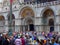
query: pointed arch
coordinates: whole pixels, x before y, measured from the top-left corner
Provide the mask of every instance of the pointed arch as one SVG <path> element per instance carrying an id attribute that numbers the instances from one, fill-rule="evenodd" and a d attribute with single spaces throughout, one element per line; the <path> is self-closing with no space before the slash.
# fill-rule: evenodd
<path id="1" fill-rule="evenodd" d="M 42 18 L 43 28 L 43 30 L 47 31 L 45 30 L 52 32 L 50 31 L 54 31 L 54 12 L 51 8 L 48 8 L 44 10 L 42 14 Z M 52 22 L 53 24 L 51 24 Z M 50 19 L 51 19 L 51 20 L 50 21 Z M 52 28 L 53 28 L 53 29 L 52 30 Z"/>

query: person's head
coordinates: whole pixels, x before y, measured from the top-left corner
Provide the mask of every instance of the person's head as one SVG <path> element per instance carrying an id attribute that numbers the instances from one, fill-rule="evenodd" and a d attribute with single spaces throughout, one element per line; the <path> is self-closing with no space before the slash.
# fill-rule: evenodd
<path id="1" fill-rule="evenodd" d="M 59 43 L 58 39 L 54 42 Z"/>
<path id="2" fill-rule="evenodd" d="M 44 40 L 44 44 L 48 43 L 46 42 L 48 41 Z"/>
<path id="3" fill-rule="evenodd" d="M 50 43 L 50 39 L 46 40 Z"/>
<path id="4" fill-rule="evenodd" d="M 11 40 L 15 37 L 12 36 L 11 35 L 9 39 Z"/>
<path id="5" fill-rule="evenodd" d="M 51 42 L 54 43 L 55 41 L 54 37 L 52 40 L 51 38 Z"/>
<path id="6" fill-rule="evenodd" d="M 44 40 L 41 39 L 41 42 L 44 43 Z"/>
<path id="7" fill-rule="evenodd" d="M 41 43 L 40 41 L 39 45 L 43 45 L 42 41 Z"/>
<path id="8" fill-rule="evenodd" d="M 20 38 L 23 38 L 23 35 L 20 35 Z"/>

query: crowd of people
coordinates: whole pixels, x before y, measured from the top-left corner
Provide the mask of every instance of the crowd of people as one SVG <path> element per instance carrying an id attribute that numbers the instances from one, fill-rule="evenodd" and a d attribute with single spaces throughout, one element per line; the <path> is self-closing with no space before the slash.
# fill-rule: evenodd
<path id="1" fill-rule="evenodd" d="M 0 45 L 60 45 L 60 34 L 57 32 L 51 32 L 47 33 L 43 31 L 43 32 L 38 31 L 40 32 L 32 31 L 21 32 L 23 31 L 19 32 L 13 32 L 11 36 L 8 35 L 8 33 L 0 33 Z"/>

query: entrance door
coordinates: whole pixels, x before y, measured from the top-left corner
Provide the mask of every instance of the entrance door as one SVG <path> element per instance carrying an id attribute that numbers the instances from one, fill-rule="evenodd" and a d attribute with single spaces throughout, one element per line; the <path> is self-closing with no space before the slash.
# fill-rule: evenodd
<path id="1" fill-rule="evenodd" d="M 29 27 L 30 31 L 34 31 L 34 25 L 33 24 L 29 24 Z"/>
<path id="2" fill-rule="evenodd" d="M 53 32 L 54 30 L 54 26 L 51 26 L 50 28 L 50 32 Z"/>
<path id="3" fill-rule="evenodd" d="M 54 31 L 54 20 L 52 19 L 49 20 L 50 32 Z"/>

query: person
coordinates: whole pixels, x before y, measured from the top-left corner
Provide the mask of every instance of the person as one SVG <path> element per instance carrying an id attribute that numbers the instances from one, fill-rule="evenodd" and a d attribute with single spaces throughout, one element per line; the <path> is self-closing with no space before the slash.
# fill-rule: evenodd
<path id="1" fill-rule="evenodd" d="M 44 39 L 43 41 L 43 45 L 47 45 L 47 40 Z"/>
<path id="2" fill-rule="evenodd" d="M 53 37 L 50 42 L 50 45 L 54 45 L 55 39 Z"/>
<path id="3" fill-rule="evenodd" d="M 20 38 L 21 41 L 21 45 L 25 45 L 25 40 L 22 34 Z"/>
<path id="4" fill-rule="evenodd" d="M 43 43 L 41 42 L 39 43 L 37 44 L 39 45 L 43 45 Z"/>
<path id="5" fill-rule="evenodd" d="M 38 45 L 38 42 L 35 40 L 33 41 L 34 45 Z"/>
<path id="6" fill-rule="evenodd" d="M 15 45 L 14 42 L 15 41 L 13 37 L 14 36 L 10 36 L 9 40 L 10 38 L 10 42 L 9 45 Z"/>
<path id="7" fill-rule="evenodd" d="M 19 35 L 18 37 L 15 41 L 15 45 L 21 45 L 21 41 Z"/>
<path id="8" fill-rule="evenodd" d="M 54 45 L 59 45 L 59 43 L 57 39 L 54 43 Z"/>
<path id="9" fill-rule="evenodd" d="M 2 37 L 2 45 L 9 45 L 9 41 L 6 39 L 8 39 L 6 35 Z"/>
<path id="10" fill-rule="evenodd" d="M 2 45 L 2 37 L 0 35 L 0 45 Z"/>

